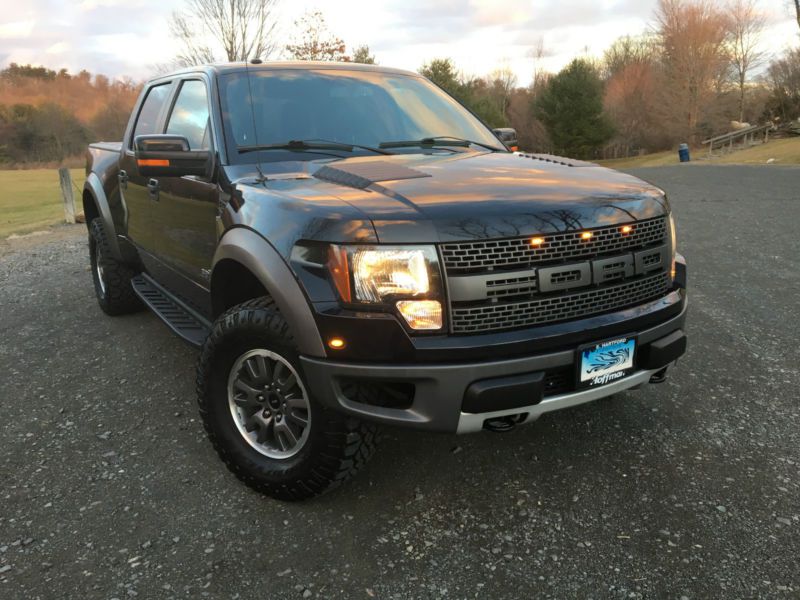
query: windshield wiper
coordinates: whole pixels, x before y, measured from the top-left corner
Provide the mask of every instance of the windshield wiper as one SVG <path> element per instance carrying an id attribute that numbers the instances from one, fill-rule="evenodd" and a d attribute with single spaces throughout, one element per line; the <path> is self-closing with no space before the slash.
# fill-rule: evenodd
<path id="1" fill-rule="evenodd" d="M 379 144 L 379 149 L 390 148 L 421 147 L 445 147 L 449 146 L 462 147 L 468 147 L 472 145 L 476 145 L 494 151 L 502 151 L 501 149 L 491 145 L 471 140 L 450 136 L 436 136 L 432 137 L 428 137 L 417 140 L 393 141 L 383 142 Z"/>
<path id="2" fill-rule="evenodd" d="M 261 151 L 276 150 L 305 151 L 310 150 L 339 150 L 347 152 L 352 152 L 356 149 L 360 149 L 383 155 L 390 155 L 394 153 L 382 149 L 356 144 L 349 144 L 324 140 L 291 140 L 285 143 L 261 145 L 242 146 L 238 147 L 238 153 L 244 153 Z"/>

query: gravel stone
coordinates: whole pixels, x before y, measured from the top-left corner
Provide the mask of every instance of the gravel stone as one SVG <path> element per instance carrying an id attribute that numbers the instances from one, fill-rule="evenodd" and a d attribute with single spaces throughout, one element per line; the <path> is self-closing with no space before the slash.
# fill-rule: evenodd
<path id="1" fill-rule="evenodd" d="M 325 496 L 299 505 L 275 502 L 250 491 L 223 467 L 207 440 L 195 412 L 194 369 L 196 354 L 148 312 L 116 318 L 105 317 L 95 303 L 88 264 L 85 226 L 63 226 L 46 235 L 0 243 L 0 594 L 1 598 L 255 598 L 297 598 L 307 593 L 328 600 L 359 598 L 467 598 L 792 598 L 800 596 L 800 509 L 800 415 L 798 366 L 800 262 L 800 168 L 703 166 L 689 165 L 639 170 L 634 173 L 666 189 L 677 218 L 679 249 L 689 260 L 689 351 L 664 383 L 550 415 L 507 434 L 446 435 L 387 429 L 378 453 L 358 478 Z"/>

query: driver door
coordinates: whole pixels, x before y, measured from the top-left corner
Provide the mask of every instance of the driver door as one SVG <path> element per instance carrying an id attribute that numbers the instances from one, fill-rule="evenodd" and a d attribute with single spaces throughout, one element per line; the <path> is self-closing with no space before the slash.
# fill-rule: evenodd
<path id="1" fill-rule="evenodd" d="M 139 110 L 136 122 L 127 147 L 123 148 L 120 159 L 119 186 L 125 212 L 124 234 L 137 248 L 150 256 L 141 256 L 145 262 L 157 252 L 158 234 L 154 225 L 154 210 L 157 199 L 152 191 L 154 181 L 139 174 L 133 143 L 135 136 L 160 133 L 172 87 L 172 81 L 155 85 L 148 90 Z"/>
<path id="2" fill-rule="evenodd" d="M 217 219 L 219 191 L 213 175 L 209 178 L 192 175 L 180 177 L 163 177 L 159 179 L 159 200 L 154 206 L 154 225 L 158 236 L 157 253 L 161 266 L 169 271 L 164 280 L 175 293 L 204 313 L 207 308 L 210 270 L 217 241 Z M 179 88 L 173 105 L 166 119 L 165 133 L 184 136 L 189 142 L 190 150 L 213 150 L 210 120 L 208 86 L 204 80 L 196 76 L 179 82 Z"/>

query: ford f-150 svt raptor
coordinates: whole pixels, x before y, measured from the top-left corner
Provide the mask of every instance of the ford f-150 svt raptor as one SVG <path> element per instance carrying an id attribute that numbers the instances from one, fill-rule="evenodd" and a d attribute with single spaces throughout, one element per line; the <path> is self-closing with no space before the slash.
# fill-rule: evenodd
<path id="1" fill-rule="evenodd" d="M 197 370 L 197 396 L 204 427 L 223 461 L 246 484 L 272 497 L 294 500 L 322 493 L 355 472 L 372 453 L 378 424 L 444 432 L 503 431 L 541 415 L 660 380 L 685 349 L 686 269 L 676 250 L 675 227 L 664 192 L 635 178 L 585 162 L 551 156 L 510 152 L 504 143 L 514 131 L 491 130 L 450 96 L 418 74 L 375 66 L 326 63 L 249 63 L 194 68 L 155 78 L 145 85 L 122 142 L 90 145 L 83 197 L 94 286 L 101 309 L 113 316 L 149 307 L 176 333 L 201 350 Z"/>

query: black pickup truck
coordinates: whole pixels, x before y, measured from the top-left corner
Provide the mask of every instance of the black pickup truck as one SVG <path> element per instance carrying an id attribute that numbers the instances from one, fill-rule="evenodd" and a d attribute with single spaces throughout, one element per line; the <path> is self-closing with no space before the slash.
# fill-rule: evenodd
<path id="1" fill-rule="evenodd" d="M 153 79 L 145 85 L 122 142 L 90 145 L 83 196 L 94 285 L 101 309 L 114 316 L 149 307 L 177 334 L 200 349 L 196 390 L 204 427 L 224 463 L 246 484 L 277 499 L 301 500 L 332 488 L 360 468 L 373 450 L 379 424 L 442 432 L 505 431 L 550 412 L 665 379 L 667 369 L 685 352 L 686 267 L 676 250 L 675 227 L 664 192 L 631 176 L 567 158 L 509 151 L 513 130 L 491 130 L 455 100 L 418 74 L 375 66 L 326 63 L 255 63 L 192 68 Z"/>

